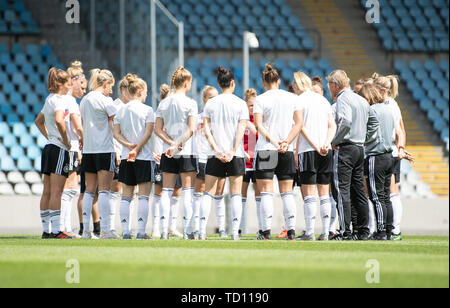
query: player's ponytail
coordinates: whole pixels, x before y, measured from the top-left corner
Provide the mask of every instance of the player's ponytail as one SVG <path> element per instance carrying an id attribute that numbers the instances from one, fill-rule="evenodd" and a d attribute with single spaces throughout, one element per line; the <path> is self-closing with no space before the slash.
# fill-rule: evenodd
<path id="1" fill-rule="evenodd" d="M 90 71 L 91 75 L 89 82 L 89 88 L 91 91 L 103 86 L 104 84 L 109 83 L 114 83 L 115 81 L 113 75 L 109 70 L 94 69 Z"/>
<path id="2" fill-rule="evenodd" d="M 161 101 L 165 99 L 170 96 L 171 92 L 171 87 L 165 83 L 160 86 L 160 91 L 159 100 Z"/>
<path id="3" fill-rule="evenodd" d="M 382 103 L 384 100 L 383 96 L 379 90 L 379 87 L 376 85 L 367 83 L 362 86 L 362 87 L 358 93 L 361 96 L 367 100 L 370 105 L 379 104 L 377 103 Z"/>
<path id="4" fill-rule="evenodd" d="M 67 70 L 68 75 L 69 74 L 72 79 L 77 79 L 83 77 L 84 77 L 84 72 L 82 68 L 82 62 L 78 61 L 75 61 L 71 63 L 71 68 L 70 66 Z"/>
<path id="5" fill-rule="evenodd" d="M 179 66 L 172 76 L 171 85 L 172 89 L 178 89 L 183 86 L 184 86 L 185 82 L 188 81 L 192 80 L 192 74 L 186 69 L 182 66 Z"/>
<path id="6" fill-rule="evenodd" d="M 391 83 L 390 92 L 390 97 L 394 99 L 398 97 L 399 87 L 399 77 L 395 75 L 391 75 L 386 77 L 389 78 Z"/>
<path id="7" fill-rule="evenodd" d="M 69 74 L 65 71 L 53 67 L 49 70 L 48 75 L 48 90 L 49 92 L 54 94 L 58 93 L 61 87 L 70 80 L 70 78 Z"/>
<path id="8" fill-rule="evenodd" d="M 262 74 L 262 78 L 264 82 L 268 85 L 270 85 L 278 82 L 280 79 L 278 71 L 275 69 L 271 63 L 266 63 L 266 66 L 265 64 L 266 69 Z"/>
<path id="9" fill-rule="evenodd" d="M 136 75 L 132 74 L 127 74 L 125 78 L 127 80 L 128 86 L 128 92 L 133 99 L 138 97 L 139 91 L 144 91 L 147 87 L 147 85 L 145 81 L 140 78 Z"/>
<path id="10" fill-rule="evenodd" d="M 311 80 L 305 73 L 301 72 L 298 72 L 294 73 L 294 80 L 297 86 L 301 93 L 303 93 L 307 91 L 311 91 L 313 90 L 312 86 L 312 82 Z"/>

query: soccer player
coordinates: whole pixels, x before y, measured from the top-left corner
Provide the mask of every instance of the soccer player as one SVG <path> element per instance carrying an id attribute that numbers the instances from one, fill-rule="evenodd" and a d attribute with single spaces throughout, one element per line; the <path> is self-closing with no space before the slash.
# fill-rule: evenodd
<path id="1" fill-rule="evenodd" d="M 206 137 L 212 149 L 214 156 L 208 159 L 206 167 L 206 177 L 205 192 L 202 201 L 200 215 L 201 219 L 200 224 L 200 240 L 206 240 L 206 229 L 214 193 L 216 193 L 218 184 L 221 179 L 229 178 L 232 208 L 232 240 L 236 241 L 240 239 L 239 234 L 239 230 L 242 213 L 242 183 L 245 172 L 245 153 L 243 143 L 244 134 L 249 118 L 249 114 L 247 106 L 245 102 L 233 94 L 235 90 L 235 78 L 233 72 L 223 67 L 219 67 L 217 80 L 223 94 L 211 99 L 207 102 L 204 111 L 204 128 Z"/>
<path id="2" fill-rule="evenodd" d="M 320 76 L 316 76 L 311 78 L 312 84 L 312 88 L 314 92 L 323 96 L 324 95 L 323 82 L 321 77 Z"/>
<path id="3" fill-rule="evenodd" d="M 181 66 L 173 73 L 171 85 L 174 93 L 161 102 L 156 113 L 156 126 L 155 131 L 156 135 L 164 141 L 164 153 L 161 158 L 161 169 L 163 173 L 163 188 L 161 200 L 161 220 L 162 230 L 161 239 L 168 239 L 168 220 L 170 213 L 170 202 L 177 178 L 177 174 L 181 174 L 184 218 L 184 232 L 183 236 L 186 240 L 190 231 L 190 227 L 193 214 L 193 205 L 194 183 L 196 175 L 196 162 L 193 152 L 192 137 L 196 127 L 198 112 L 197 103 L 185 95 L 190 91 L 192 84 L 192 76 L 190 72 Z"/>
<path id="4" fill-rule="evenodd" d="M 193 233 L 189 236 L 192 239 L 198 240 L 200 235 L 200 210 L 202 198 L 205 191 L 206 165 L 208 158 L 211 154 L 212 150 L 204 133 L 204 129 L 203 121 L 199 120 L 197 129 L 194 140 L 194 146 L 197 159 L 197 176 L 195 180 L 194 205 L 194 216 L 192 222 L 192 229 Z M 224 186 L 226 181 L 223 179 L 219 181 L 218 188 L 216 192 L 216 195 L 221 197 L 216 204 L 217 219 L 219 220 L 219 234 L 221 238 L 227 237 L 225 229 L 225 208 L 223 194 Z M 216 88 L 211 86 L 205 86 L 202 92 L 202 99 L 204 106 L 211 99 L 219 95 L 219 94 Z M 199 113 L 198 119 L 203 119 L 203 113 Z"/>
<path id="5" fill-rule="evenodd" d="M 241 235 L 246 230 L 246 207 L 248 190 L 250 183 L 253 183 L 255 194 L 257 214 L 258 224 L 258 236 L 262 235 L 261 203 L 261 197 L 256 180 L 254 165 L 255 152 L 257 139 L 258 137 L 256 128 L 254 124 L 254 117 L 253 113 L 254 103 L 257 96 L 257 93 L 255 89 L 248 89 L 245 93 L 245 99 L 249 112 L 250 120 L 247 122 L 247 126 L 244 137 L 244 146 L 246 162 L 246 172 L 243 179 L 242 194 L 242 202 L 243 206 L 241 222 L 239 233 Z"/>
<path id="6" fill-rule="evenodd" d="M 302 130 L 297 142 L 296 155 L 298 155 L 299 169 L 299 176 L 301 184 L 301 189 L 304 200 L 304 214 L 306 225 L 306 232 L 297 240 L 308 241 L 315 241 L 314 235 L 316 215 L 316 208 L 317 202 L 316 195 L 318 194 L 320 201 L 320 212 L 322 220 L 322 233 L 318 239 L 322 241 L 327 241 L 329 236 L 331 210 L 330 189 L 330 185 L 332 170 L 332 157 L 331 144 L 336 132 L 336 124 L 333 115 L 330 103 L 321 95 L 313 91 L 312 81 L 306 74 L 299 72 L 294 74 L 295 86 L 300 93 L 299 101 L 304 118 Z"/>
<path id="7" fill-rule="evenodd" d="M 120 238 L 117 232 L 115 227 L 116 221 L 116 212 L 117 204 L 121 199 L 122 186 L 119 180 L 119 176 L 123 147 L 121 143 L 115 138 L 113 139 L 116 156 L 116 168 L 114 172 L 114 176 L 113 181 L 111 185 L 110 198 L 110 207 L 109 214 L 111 234 L 116 237 Z M 128 90 L 129 84 L 129 80 L 125 76 L 119 83 L 119 89 L 122 97 L 116 99 L 114 102 L 118 114 L 121 109 L 131 100 Z M 114 123 L 110 121 L 113 131 L 114 129 Z"/>
<path id="8" fill-rule="evenodd" d="M 364 142 L 369 139 L 377 132 L 379 124 L 370 107 L 367 101 L 357 94 L 350 90 L 350 81 L 345 72 L 341 70 L 337 70 L 332 72 L 327 78 L 330 91 L 332 97 L 336 102 L 336 121 L 338 126 L 336 136 L 332 143 L 335 151 L 334 166 L 334 175 L 335 187 L 337 191 L 337 201 L 340 219 L 341 235 L 343 240 L 355 240 L 351 230 L 352 214 L 352 206 L 357 214 L 357 226 L 353 225 L 353 230 L 357 235 L 359 240 L 367 240 L 369 236 L 368 222 L 369 210 L 368 202 L 364 189 Z"/>
<path id="9" fill-rule="evenodd" d="M 42 168 L 41 172 L 44 176 L 44 188 L 40 203 L 41 214 L 40 212 L 43 228 L 42 239 L 72 239 L 72 236 L 60 229 L 61 209 L 61 198 L 68 175 L 70 159 L 69 152 L 71 145 L 67 135 L 65 119 L 70 116 L 68 99 L 67 95 L 71 89 L 72 83 L 70 76 L 67 72 L 54 68 L 50 68 L 48 75 L 48 89 L 51 94 L 47 98 L 43 108 L 37 117 L 35 123 L 42 135 L 49 140 L 42 153 Z"/>
<path id="10" fill-rule="evenodd" d="M 257 182 L 261 193 L 261 201 L 263 236 L 265 240 L 271 240 L 271 225 L 273 213 L 273 178 L 276 173 L 284 209 L 285 225 L 288 232 L 288 240 L 295 241 L 296 207 L 293 192 L 293 182 L 296 171 L 293 142 L 302 129 L 303 116 L 298 99 L 294 94 L 279 89 L 281 80 L 277 71 L 268 63 L 262 75 L 263 82 L 266 92 L 256 98 L 254 108 L 255 123 L 258 130 L 259 136 L 256 147 L 257 156 L 255 165 Z"/>
<path id="11" fill-rule="evenodd" d="M 377 133 L 371 138 L 366 141 L 365 150 L 367 156 L 365 166 L 368 176 L 367 181 L 367 185 L 369 192 L 369 197 L 375 207 L 377 227 L 377 231 L 372 239 L 382 241 L 387 240 L 393 229 L 393 215 L 392 204 L 390 200 L 390 190 L 393 166 L 392 149 L 395 144 L 395 140 L 398 140 L 399 144 L 404 144 L 404 138 L 402 130 L 400 126 L 400 122 L 396 120 L 388 101 L 389 97 L 390 83 L 389 78 L 383 77 L 378 77 L 378 84 L 386 84 L 388 87 L 367 84 L 362 87 L 359 94 L 367 99 L 380 124 Z M 403 158 L 404 154 L 404 148 L 400 147 L 398 151 L 399 158 Z M 395 132 L 395 137 L 392 133 Z"/>
<path id="12" fill-rule="evenodd" d="M 72 87 L 68 94 L 68 99 L 70 116 L 66 118 L 66 129 L 68 138 L 71 145 L 70 153 L 69 175 L 62 195 L 61 208 L 61 229 L 75 238 L 80 238 L 72 231 L 71 216 L 72 208 L 73 204 L 73 200 L 77 194 L 79 180 L 78 175 L 80 170 L 81 156 L 80 150 L 82 149 L 83 141 L 83 130 L 81 122 L 81 117 L 79 107 L 76 100 L 82 98 L 86 92 L 87 82 L 82 67 L 82 63 L 75 60 L 67 70 L 72 82 Z"/>
<path id="13" fill-rule="evenodd" d="M 149 240 L 150 238 L 146 233 L 146 229 L 149 213 L 149 198 L 152 187 L 152 167 L 153 151 L 149 142 L 153 132 L 155 119 L 153 109 L 145 104 L 147 96 L 147 83 L 135 75 L 129 74 L 126 77 L 128 85 L 128 92 L 130 101 L 120 109 L 114 119 L 114 138 L 123 145 L 121 157 L 122 159 L 119 174 L 119 181 L 124 184 L 120 211 L 123 233 L 123 239 L 131 239 L 130 220 L 130 204 L 135 193 L 136 185 L 139 189 L 138 222 L 138 229 L 137 240 Z"/>
<path id="14" fill-rule="evenodd" d="M 80 107 L 83 122 L 84 138 L 82 169 L 85 173 L 86 181 L 86 191 L 83 200 L 83 222 L 85 230 L 83 234 L 83 238 L 90 239 L 95 239 L 90 230 L 90 215 L 95 192 L 98 190 L 99 194 L 98 200 L 100 216 L 101 230 L 101 239 L 118 239 L 115 235 L 110 232 L 110 195 L 111 185 L 116 167 L 116 156 L 113 139 L 113 134 L 109 124 L 116 114 L 116 107 L 113 101 L 109 96 L 112 94 L 115 81 L 111 72 L 107 70 L 93 69 L 91 73 L 89 84 L 90 93 L 85 96 L 82 101 Z"/>

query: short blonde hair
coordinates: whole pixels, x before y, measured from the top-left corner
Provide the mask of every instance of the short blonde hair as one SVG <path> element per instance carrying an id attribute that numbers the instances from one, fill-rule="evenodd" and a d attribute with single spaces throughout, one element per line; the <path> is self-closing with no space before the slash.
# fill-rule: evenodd
<path id="1" fill-rule="evenodd" d="M 218 92 L 216 88 L 212 86 L 208 85 L 206 85 L 203 89 L 201 93 L 202 93 L 201 96 L 203 101 L 205 101 L 205 100 L 212 91 L 214 91 Z"/>
<path id="2" fill-rule="evenodd" d="M 312 83 L 311 79 L 304 73 L 302 72 L 298 72 L 294 73 L 294 81 L 301 92 L 311 91 L 313 90 Z"/>
<path id="3" fill-rule="evenodd" d="M 245 101 L 248 103 L 251 98 L 257 97 L 257 91 L 255 89 L 251 88 L 247 90 L 246 89 L 245 96 Z"/>
<path id="4" fill-rule="evenodd" d="M 347 88 L 348 88 L 350 84 L 350 80 L 346 72 L 342 70 L 334 70 L 328 77 L 327 75 L 326 79 L 328 82 L 329 83 L 335 83 L 340 89 Z"/>

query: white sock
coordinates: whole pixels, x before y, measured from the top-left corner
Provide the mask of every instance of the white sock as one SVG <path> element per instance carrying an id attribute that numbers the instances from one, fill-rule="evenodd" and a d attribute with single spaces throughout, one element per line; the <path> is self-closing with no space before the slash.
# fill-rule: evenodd
<path id="1" fill-rule="evenodd" d="M 308 196 L 304 198 L 304 211 L 306 227 L 306 235 L 310 235 L 314 234 L 315 228 L 316 212 L 316 208 L 317 202 L 316 197 L 312 196 Z"/>
<path id="2" fill-rule="evenodd" d="M 200 234 L 204 236 L 206 236 L 207 225 L 211 209 L 211 205 L 213 198 L 209 193 L 205 193 L 202 198 L 201 206 L 200 211 Z"/>
<path id="3" fill-rule="evenodd" d="M 110 195 L 110 206 L 109 217 L 110 221 L 109 222 L 111 231 L 116 230 L 116 210 L 117 204 L 121 199 L 121 194 L 116 192 L 111 192 Z"/>
<path id="4" fill-rule="evenodd" d="M 100 216 L 100 220 L 101 228 L 102 233 L 109 233 L 110 231 L 109 218 L 110 220 L 110 192 L 108 191 L 99 191 L 98 204 Z"/>
<path id="5" fill-rule="evenodd" d="M 216 196 L 214 197 L 215 203 L 216 212 L 217 220 L 219 227 L 219 231 L 226 231 L 226 210 L 224 197 L 223 195 L 221 196 Z"/>
<path id="6" fill-rule="evenodd" d="M 50 212 L 51 211 L 47 210 L 42 211 L 41 209 L 40 214 L 43 230 L 44 233 L 50 233 Z"/>
<path id="7" fill-rule="evenodd" d="M 170 206 L 170 215 L 169 232 L 172 232 L 177 230 L 177 222 L 179 207 L 179 203 L 180 199 L 181 198 L 172 196 Z"/>
<path id="8" fill-rule="evenodd" d="M 59 234 L 61 230 L 60 227 L 61 211 L 59 210 L 54 211 L 50 210 L 50 218 L 52 229 L 52 234 Z"/>
<path id="9" fill-rule="evenodd" d="M 93 202 L 95 196 L 94 194 L 89 192 L 85 192 L 82 203 L 83 219 L 83 221 L 84 231 L 88 233 L 91 232 L 91 216 L 92 212 Z"/>
<path id="10" fill-rule="evenodd" d="M 337 228 L 336 226 L 338 217 L 337 212 L 337 208 L 336 203 L 332 195 L 330 194 L 331 207 L 330 228 L 330 232 L 335 233 Z"/>
<path id="11" fill-rule="evenodd" d="M 184 233 L 186 234 L 191 234 L 191 224 L 193 217 L 193 204 L 194 188 L 186 188 L 182 190 L 183 206 L 183 211 Z"/>
<path id="12" fill-rule="evenodd" d="M 152 213 L 153 217 L 152 224 L 152 232 L 155 232 L 160 230 L 160 211 L 161 197 L 156 195 L 153 196 L 152 207 Z"/>
<path id="13" fill-rule="evenodd" d="M 262 227 L 262 231 L 267 231 L 271 230 L 272 226 L 273 208 L 273 193 L 269 193 L 263 192 L 261 194 L 261 207 Z"/>
<path id="14" fill-rule="evenodd" d="M 195 233 L 199 233 L 200 231 L 200 211 L 202 199 L 202 194 L 200 193 L 194 193 L 194 206 L 192 224 L 192 231 Z"/>
<path id="15" fill-rule="evenodd" d="M 287 193 L 281 194 L 285 216 L 285 222 L 286 230 L 290 231 L 293 230 L 295 231 L 296 224 L 297 210 L 295 202 L 293 193 L 291 192 L 292 193 Z"/>
<path id="16" fill-rule="evenodd" d="M 120 205 L 120 217 L 122 228 L 122 232 L 125 236 L 125 234 L 129 235 L 131 233 L 130 226 L 130 204 L 132 200 L 131 198 L 122 197 L 122 199 Z"/>
<path id="17" fill-rule="evenodd" d="M 130 218 L 128 222 L 129 224 L 128 228 L 132 234 L 132 219 L 134 216 L 136 205 L 136 195 L 133 195 L 133 196 L 130 203 Z"/>
<path id="18" fill-rule="evenodd" d="M 73 201 L 75 198 L 78 192 L 75 190 L 69 190 L 68 192 L 70 196 L 70 205 L 65 213 L 64 224 L 65 222 L 65 231 L 66 231 L 70 234 L 74 233 L 73 232 L 72 225 L 72 217 Z"/>
<path id="19" fill-rule="evenodd" d="M 146 228 L 148 220 L 149 212 L 149 196 L 139 196 L 138 215 L 138 234 L 142 235 L 146 234 Z"/>
<path id="20" fill-rule="evenodd" d="M 66 213 L 71 205 L 71 197 L 69 193 L 69 190 L 64 190 L 61 197 L 61 205 L 60 216 L 61 214 L 60 223 L 60 230 L 62 231 L 66 231 L 65 227 L 65 223 Z"/>
<path id="21" fill-rule="evenodd" d="M 169 223 L 171 208 L 171 200 L 173 192 L 173 189 L 163 189 L 162 193 L 160 206 L 161 232 L 167 234 L 168 234 L 169 230 Z"/>
<path id="22" fill-rule="evenodd" d="M 321 197 L 320 198 L 320 213 L 322 221 L 322 234 L 328 236 L 328 235 L 330 231 L 331 211 L 331 207 L 332 207 L 331 203 L 330 196 L 323 196 Z"/>
<path id="23" fill-rule="evenodd" d="M 241 230 L 244 235 L 246 232 L 246 206 L 247 198 L 242 197 L 242 215 L 240 221 L 240 225 L 239 230 Z"/>
<path id="24" fill-rule="evenodd" d="M 401 233 L 401 223 L 403 212 L 403 207 L 400 194 L 392 194 L 390 197 L 393 209 L 393 220 L 394 218 L 393 225 L 394 229 L 392 232 L 397 235 Z"/>
<path id="25" fill-rule="evenodd" d="M 261 206 L 261 198 L 262 197 L 258 196 L 254 199 L 256 199 L 256 208 L 258 223 L 258 231 L 262 230 L 262 223 Z"/>
<path id="26" fill-rule="evenodd" d="M 243 205 L 242 204 L 242 195 L 240 194 L 234 194 L 236 195 L 232 195 L 231 199 L 232 211 L 231 216 L 232 214 L 232 233 L 234 236 L 238 236 L 239 232 L 240 222 L 242 215 L 243 210 L 242 209 Z"/>
<path id="27" fill-rule="evenodd" d="M 377 227 L 375 209 L 373 204 L 368 198 L 369 210 L 369 226 L 368 226 L 370 234 L 372 234 L 376 232 L 377 231 Z"/>

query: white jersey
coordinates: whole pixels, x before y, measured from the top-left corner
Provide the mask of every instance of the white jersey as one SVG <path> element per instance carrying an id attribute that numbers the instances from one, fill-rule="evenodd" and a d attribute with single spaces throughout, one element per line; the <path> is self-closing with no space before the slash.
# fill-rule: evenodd
<path id="1" fill-rule="evenodd" d="M 394 116 L 395 125 L 398 125 L 402 119 L 402 114 L 397 102 L 392 98 L 389 98 L 388 101 L 389 104 L 388 105 L 391 109 Z M 393 148 L 392 146 L 393 151 L 392 153 L 393 157 L 398 157 L 398 149 L 396 145 L 394 144 Z M 395 130 L 394 128 L 393 136 L 393 140 L 396 140 L 396 137 Z"/>
<path id="2" fill-rule="evenodd" d="M 44 106 L 41 112 L 44 116 L 45 120 L 45 125 L 47 129 L 48 133 L 48 140 L 47 144 L 52 144 L 68 151 L 67 147 L 61 142 L 62 138 L 57 126 L 56 123 L 55 112 L 59 111 L 63 112 L 65 121 L 70 117 L 69 107 L 69 103 L 66 95 L 50 94 L 46 99 Z"/>
<path id="3" fill-rule="evenodd" d="M 273 139 L 280 141 L 286 140 L 290 133 L 294 124 L 294 113 L 300 109 L 300 105 L 297 96 L 284 90 L 270 90 L 259 96 L 255 99 L 254 110 L 254 114 L 263 114 L 263 125 Z M 277 148 L 262 136 L 259 136 L 256 148 L 256 152 L 269 150 L 272 151 L 277 151 Z M 288 151 L 293 152 L 294 148 L 293 144 L 290 144 Z"/>
<path id="4" fill-rule="evenodd" d="M 218 147 L 220 152 L 228 152 L 232 150 L 235 144 L 240 120 L 244 120 L 248 121 L 250 119 L 248 108 L 246 102 L 233 94 L 222 94 L 209 100 L 206 105 L 204 110 L 203 117 L 211 120 L 211 132 Z M 243 139 L 235 154 L 236 157 L 244 158 L 245 155 Z"/>
<path id="5" fill-rule="evenodd" d="M 138 144 L 142 139 L 145 133 L 146 125 L 149 123 L 155 123 L 154 113 L 152 108 L 139 101 L 135 100 L 123 106 L 114 119 L 114 125 L 120 125 L 122 135 L 132 144 Z M 136 159 L 138 160 L 151 161 L 153 160 L 153 150 L 150 142 L 147 143 L 142 149 Z M 122 160 L 126 160 L 130 151 L 127 147 L 123 147 L 122 152 Z"/>
<path id="6" fill-rule="evenodd" d="M 71 95 L 67 95 L 67 98 L 69 110 L 69 115 L 66 119 L 66 130 L 69 141 L 71 145 L 71 147 L 70 151 L 73 152 L 79 152 L 80 150 L 79 137 L 73 124 L 71 120 L 71 116 L 72 114 L 76 114 L 80 115 L 80 109 L 77 103 L 75 98 Z"/>
<path id="7" fill-rule="evenodd" d="M 98 91 L 92 91 L 84 97 L 81 103 L 80 108 L 83 123 L 84 137 L 84 144 L 83 153 L 86 154 L 114 153 L 115 152 L 113 140 L 113 135 L 108 118 L 116 115 L 116 108 L 111 98 Z"/>
<path id="8" fill-rule="evenodd" d="M 198 124 L 197 129 L 194 136 L 194 142 L 195 154 L 198 158 L 200 163 L 206 163 L 208 158 L 208 156 L 212 155 L 212 150 L 210 145 L 205 135 L 203 130 L 204 126 L 203 124 L 204 113 L 200 113 L 198 117 Z"/>
<path id="9" fill-rule="evenodd" d="M 304 118 L 304 128 L 313 142 L 320 147 L 324 145 L 328 134 L 328 126 L 329 116 L 332 116 L 332 109 L 330 104 L 326 98 L 312 91 L 307 91 L 299 96 L 298 99 Z M 316 151 L 307 140 L 300 133 L 300 139 L 298 153 L 303 153 L 312 151 Z"/>
<path id="10" fill-rule="evenodd" d="M 125 107 L 125 105 L 122 100 L 118 98 L 114 102 L 115 107 L 116 105 L 116 114 L 118 114 L 120 110 L 121 110 L 124 105 Z M 123 149 L 122 143 L 121 145 L 115 138 L 113 140 L 114 144 L 115 152 L 121 154 Z M 113 130 L 113 127 L 112 128 Z"/>
<path id="11" fill-rule="evenodd" d="M 174 94 L 161 102 L 156 113 L 156 118 L 163 118 L 166 133 L 175 141 L 180 140 L 182 136 L 188 129 L 188 121 L 189 117 L 197 117 L 198 111 L 197 103 L 193 100 L 183 95 Z M 188 156 L 193 155 L 193 138 L 189 138 L 185 143 L 182 150 L 176 155 L 179 156 L 187 155 Z M 163 143 L 163 152 L 170 148 L 169 144 Z"/>

